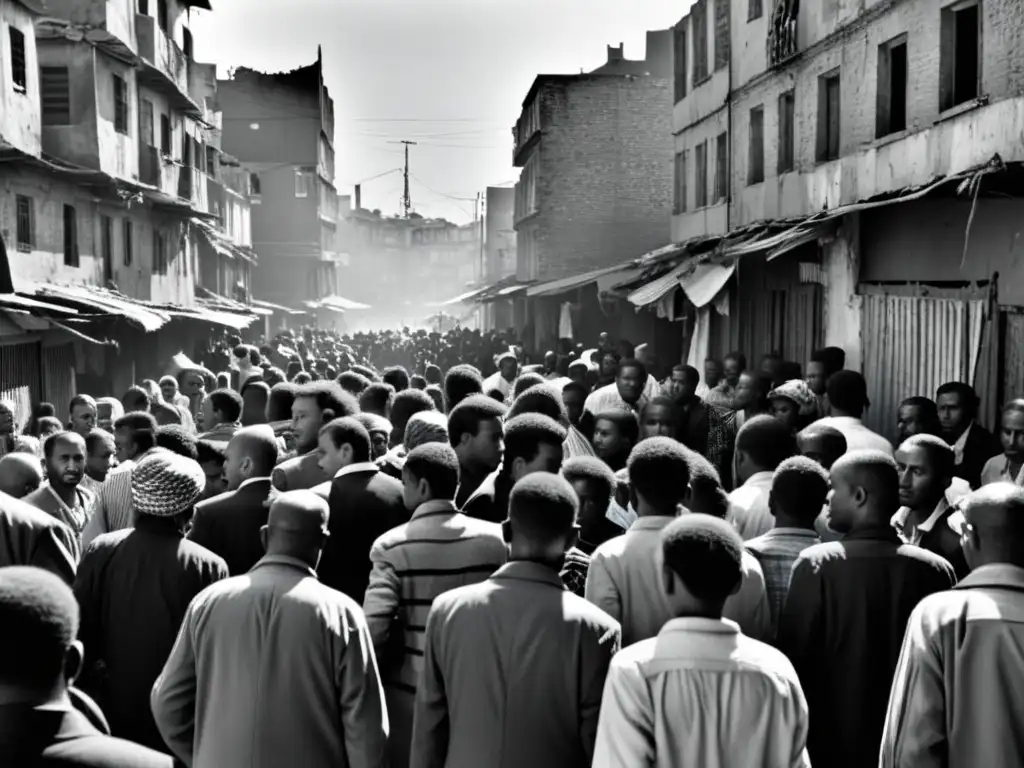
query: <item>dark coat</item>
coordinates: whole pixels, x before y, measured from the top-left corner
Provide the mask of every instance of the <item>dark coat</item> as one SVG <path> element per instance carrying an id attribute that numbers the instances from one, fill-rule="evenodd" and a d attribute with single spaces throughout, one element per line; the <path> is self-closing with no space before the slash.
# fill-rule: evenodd
<path id="1" fill-rule="evenodd" d="M 955 476 L 961 478 L 969 483 L 972 489 L 980 488 L 982 470 L 989 459 L 1002 453 L 1003 449 L 999 440 L 994 435 L 979 424 L 975 422 L 971 427 L 964 448 L 962 463 L 956 467 Z"/>
<path id="2" fill-rule="evenodd" d="M 316 451 L 300 456 L 290 458 L 278 465 L 273 471 L 272 478 L 274 487 L 280 491 L 307 490 L 328 479 L 319 466 Z"/>
<path id="3" fill-rule="evenodd" d="M 188 539 L 206 548 L 224 559 L 232 576 L 244 574 L 265 554 L 259 531 L 266 524 L 269 510 L 265 505 L 271 491 L 271 482 L 269 478 L 260 478 L 244 485 L 239 489 L 211 498 L 197 505 Z"/>
<path id="4" fill-rule="evenodd" d="M 327 541 L 317 570 L 322 583 L 347 595 L 361 605 L 369 582 L 371 563 L 369 555 L 371 547 L 378 537 L 393 528 L 409 521 L 411 514 L 404 506 L 402 483 L 374 468 L 367 468 L 339 475 L 333 479 L 329 499 L 330 512 L 329 525 L 330 536 Z"/>
<path id="5" fill-rule="evenodd" d="M 163 740 L 156 729 L 149 703 L 151 689 L 170 653 L 190 601 L 204 588 L 228 575 L 226 561 L 198 544 L 184 539 L 171 520 L 140 515 L 135 527 L 101 535 L 94 540 L 83 557 L 74 588 L 81 612 L 79 637 L 85 648 L 86 659 L 81 687 L 98 701 L 115 735 L 154 748 L 163 748 Z"/>
<path id="6" fill-rule="evenodd" d="M 494 523 L 500 523 L 507 519 L 510 493 L 514 484 L 510 476 L 501 473 L 500 468 L 488 476 L 463 505 L 460 511 L 469 517 Z"/>
<path id="7" fill-rule="evenodd" d="M 73 583 L 78 559 L 78 545 L 77 538 L 70 528 L 45 512 L 7 494 L 0 492 L 0 567 L 16 565 L 38 567 L 55 574 L 69 584 Z"/>
<path id="8" fill-rule="evenodd" d="M 0 706 L 0 766 L 41 768 L 171 768 L 173 761 L 170 756 L 130 742 L 104 734 L 93 725 L 86 716 L 70 707 L 54 709 L 15 704 Z"/>

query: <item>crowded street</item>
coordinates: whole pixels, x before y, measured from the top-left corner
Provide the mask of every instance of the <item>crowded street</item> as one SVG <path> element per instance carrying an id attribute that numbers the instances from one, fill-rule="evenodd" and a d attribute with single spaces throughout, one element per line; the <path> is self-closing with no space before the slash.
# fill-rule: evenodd
<path id="1" fill-rule="evenodd" d="M 371 0 L 334 4 L 189 0 L 0 0 L 0 768 L 1024 768 L 1024 120 L 1024 12 L 1019 1 L 846 3 L 816 15 L 788 0 L 649 2 L 394 3 L 404 14 L 384 20 Z M 437 22 L 452 45 L 431 62 L 398 44 Z M 503 39 L 558 26 L 569 53 L 541 34 L 515 55 Z M 457 25 L 492 35 L 493 62 L 478 54 Z M 384 58 L 424 72 L 392 89 Z M 401 155 L 402 166 L 375 174 L 373 150 Z M 461 63 L 465 92 L 442 72 L 450 55 Z M 424 94 L 450 111 L 440 118 L 413 97 Z M 380 190 L 401 177 L 400 198 Z"/>

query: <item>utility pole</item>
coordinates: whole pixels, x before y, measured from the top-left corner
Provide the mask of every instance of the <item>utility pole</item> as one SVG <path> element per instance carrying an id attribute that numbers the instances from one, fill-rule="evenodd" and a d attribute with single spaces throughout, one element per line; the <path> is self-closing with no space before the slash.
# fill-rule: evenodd
<path id="1" fill-rule="evenodd" d="M 394 141 L 389 143 L 405 145 L 404 151 L 405 155 L 404 174 L 404 192 L 402 201 L 403 213 L 404 218 L 408 219 L 411 212 L 411 201 L 409 185 L 409 146 L 416 145 L 414 141 L 403 140 L 401 141 Z"/>
<path id="2" fill-rule="evenodd" d="M 485 278 L 486 274 L 485 253 L 485 199 L 482 194 L 478 192 L 477 196 L 478 206 L 480 214 L 479 218 L 480 264 L 480 278 L 482 282 Z"/>

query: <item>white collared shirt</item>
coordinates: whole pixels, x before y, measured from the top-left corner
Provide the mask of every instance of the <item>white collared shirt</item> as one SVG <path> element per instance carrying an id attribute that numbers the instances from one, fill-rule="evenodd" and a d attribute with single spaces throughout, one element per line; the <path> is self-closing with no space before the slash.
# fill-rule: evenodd
<path id="1" fill-rule="evenodd" d="M 750 540 L 766 533 L 774 527 L 775 521 L 768 504 L 774 472 L 764 471 L 751 475 L 743 484 L 728 495 L 729 507 L 727 518 L 735 527 L 744 541 Z"/>
<path id="2" fill-rule="evenodd" d="M 847 443 L 847 452 L 866 449 L 882 451 L 892 456 L 894 452 L 893 446 L 887 439 L 871 430 L 864 425 L 861 419 L 850 417 L 839 417 L 833 416 L 817 420 L 815 424 L 819 426 L 828 426 L 836 429 L 844 435 Z"/>
<path id="3" fill-rule="evenodd" d="M 360 472 L 366 472 L 370 471 L 375 472 L 380 470 L 374 462 L 357 462 L 341 468 L 333 477 L 337 478 Z"/>
<path id="4" fill-rule="evenodd" d="M 931 532 L 941 516 L 962 498 L 971 492 L 969 484 L 958 477 L 953 482 L 928 518 L 919 524 L 907 535 L 906 528 L 907 520 L 911 511 L 909 507 L 902 507 L 890 518 L 890 523 L 902 540 L 909 544 L 918 545 L 925 534 Z"/>

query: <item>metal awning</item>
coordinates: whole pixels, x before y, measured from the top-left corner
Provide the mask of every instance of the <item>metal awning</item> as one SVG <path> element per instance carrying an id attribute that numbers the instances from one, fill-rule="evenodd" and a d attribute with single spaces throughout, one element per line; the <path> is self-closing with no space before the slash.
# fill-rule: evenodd
<path id="1" fill-rule="evenodd" d="M 578 275 L 547 282 L 536 284 L 527 288 L 527 297 L 556 295 L 596 282 L 603 277 L 635 268 L 633 259 L 628 262 L 598 269 Z"/>
<path id="2" fill-rule="evenodd" d="M 37 283 L 32 286 L 35 297 L 60 301 L 66 301 L 72 304 L 98 311 L 98 313 L 113 316 L 120 316 L 138 325 L 146 332 L 156 331 L 168 322 L 170 318 L 168 314 L 154 309 L 137 300 L 106 289 L 90 286 L 75 286 L 46 283 Z"/>
<path id="3" fill-rule="evenodd" d="M 301 310 L 297 310 L 267 301 L 255 299 L 251 299 L 250 303 L 254 307 L 270 310 L 273 312 L 282 312 L 288 314 L 305 314 L 305 312 Z"/>
<path id="4" fill-rule="evenodd" d="M 79 314 L 78 310 L 68 307 L 40 301 L 13 293 L 1 293 L 0 298 L 0 308 L 25 311 L 49 313 L 68 316 L 74 316 Z"/>
<path id="5" fill-rule="evenodd" d="M 343 311 L 371 309 L 369 305 L 350 300 L 335 294 L 333 294 L 318 300 L 312 303 L 318 308 L 321 307 L 332 309 L 337 309 Z"/>
<path id="6" fill-rule="evenodd" d="M 456 304 L 463 303 L 474 298 L 486 290 L 487 286 L 483 287 L 478 287 L 450 299 L 441 302 L 435 305 L 438 306 L 450 306 Z"/>

